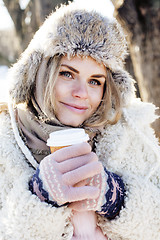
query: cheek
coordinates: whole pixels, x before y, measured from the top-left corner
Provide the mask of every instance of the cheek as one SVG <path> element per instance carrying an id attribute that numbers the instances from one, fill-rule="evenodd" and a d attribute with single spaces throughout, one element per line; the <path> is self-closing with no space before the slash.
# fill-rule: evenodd
<path id="1" fill-rule="evenodd" d="M 57 113 L 58 107 L 58 103 L 59 101 L 63 101 L 62 97 L 63 95 L 62 90 L 63 89 L 58 86 L 60 85 L 56 85 L 54 88 L 53 92 L 53 96 L 54 108 L 54 112 Z"/>
<path id="2" fill-rule="evenodd" d="M 53 94 L 55 97 L 55 101 L 57 99 L 61 99 L 64 94 L 65 91 L 63 85 L 58 82 L 55 84 L 55 85 L 54 89 Z"/>
<path id="3" fill-rule="evenodd" d="M 98 107 L 102 99 L 103 95 L 103 89 L 101 90 L 100 88 L 99 90 L 91 93 L 90 95 L 91 97 L 92 105 L 94 108 L 95 109 Z"/>
<path id="4" fill-rule="evenodd" d="M 71 90 L 73 87 L 70 82 L 64 81 L 63 80 L 58 78 L 54 88 L 54 93 L 56 97 L 56 99 L 61 98 L 63 99 L 64 97 L 69 95 L 70 93 L 71 95 Z"/>
<path id="5" fill-rule="evenodd" d="M 60 92 L 58 87 L 55 87 L 53 93 L 53 95 L 55 99 L 55 101 L 60 98 L 61 94 L 60 93 L 62 92 Z"/>

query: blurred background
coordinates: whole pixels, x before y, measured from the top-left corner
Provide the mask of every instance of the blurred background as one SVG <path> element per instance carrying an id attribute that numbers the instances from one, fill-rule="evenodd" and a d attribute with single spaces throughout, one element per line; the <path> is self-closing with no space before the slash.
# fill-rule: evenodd
<path id="1" fill-rule="evenodd" d="M 123 28 L 125 32 L 128 44 L 129 52 L 128 58 L 126 60 L 126 68 L 136 81 L 137 95 L 139 97 L 144 101 L 148 101 L 153 103 L 160 108 L 160 0 L 73 0 L 87 8 L 91 8 L 101 12 L 110 18 L 116 18 Z M 27 46 L 36 31 L 43 22 L 47 15 L 54 11 L 56 6 L 65 3 L 69 2 L 65 0 L 0 0 L 0 101 L 7 101 L 7 88 L 8 84 L 7 79 L 7 72 L 9 67 L 17 60 L 21 53 Z M 160 139 L 160 120 L 157 120 L 153 126 L 156 132 L 156 134 Z M 157 108 L 157 114 L 160 115 L 160 110 Z"/>

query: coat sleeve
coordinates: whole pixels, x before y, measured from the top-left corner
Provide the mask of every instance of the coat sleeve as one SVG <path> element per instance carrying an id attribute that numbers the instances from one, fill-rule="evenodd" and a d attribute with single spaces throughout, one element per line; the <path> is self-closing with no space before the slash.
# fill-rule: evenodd
<path id="1" fill-rule="evenodd" d="M 145 105 L 146 117 L 143 113 L 143 108 L 139 109 L 142 118 L 138 120 L 137 112 L 133 114 L 135 109 L 126 110 L 121 121 L 114 126 L 109 127 L 105 133 L 99 143 L 98 149 L 97 149 L 101 158 L 105 156 L 106 161 L 105 163 L 108 169 L 115 172 L 121 176 L 125 184 L 126 194 L 124 206 L 119 215 L 115 219 L 110 221 L 102 217 L 98 216 L 98 222 L 104 233 L 113 240 L 148 240 L 152 239 L 156 240 L 160 240 L 160 148 L 159 146 L 153 130 L 150 125 L 147 114 L 154 115 L 149 108 Z M 150 111 L 147 113 L 147 107 Z"/>
<path id="2" fill-rule="evenodd" d="M 68 239 L 72 235 L 73 231 L 72 227 L 70 224 L 69 220 L 71 213 L 69 209 L 65 207 L 57 208 L 53 207 L 49 204 L 40 201 L 39 198 L 31 193 L 28 188 L 28 183 L 34 171 L 28 164 L 25 160 L 25 158 L 16 144 L 8 121 L 9 121 L 7 116 L 3 114 L 0 114 L 1 121 L 0 136 L 0 239 L 5 240 L 30 240 L 32 239 L 37 240 L 48 239 L 57 240 Z"/>

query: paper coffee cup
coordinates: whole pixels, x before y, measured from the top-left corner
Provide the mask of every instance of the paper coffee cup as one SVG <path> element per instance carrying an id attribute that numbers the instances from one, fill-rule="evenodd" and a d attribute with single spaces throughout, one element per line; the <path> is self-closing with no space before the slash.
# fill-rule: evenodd
<path id="1" fill-rule="evenodd" d="M 47 146 L 49 146 L 52 153 L 58 150 L 59 149 L 76 144 L 84 142 L 87 142 L 89 139 L 89 137 L 87 133 L 85 133 L 85 130 L 81 128 L 72 128 L 74 129 L 70 129 L 62 130 L 50 133 L 49 138 L 47 141 Z"/>

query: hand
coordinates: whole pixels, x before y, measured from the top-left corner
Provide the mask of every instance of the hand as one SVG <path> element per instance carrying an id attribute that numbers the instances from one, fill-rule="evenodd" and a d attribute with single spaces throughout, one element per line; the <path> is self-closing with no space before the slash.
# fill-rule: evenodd
<path id="1" fill-rule="evenodd" d="M 86 180 L 82 182 L 77 184 L 76 186 L 84 185 L 87 186 L 92 186 L 97 187 L 100 191 L 99 190 L 99 195 L 94 199 L 88 199 L 90 198 L 83 200 L 74 202 L 69 205 L 70 208 L 77 211 L 81 212 L 82 211 L 87 211 L 91 210 L 95 211 L 99 211 L 101 210 L 101 206 L 104 204 L 105 200 L 105 194 L 108 189 L 107 178 L 107 176 L 103 168 L 101 172 L 101 173 L 98 174 L 94 176 L 89 178 Z"/>
<path id="2" fill-rule="evenodd" d="M 91 178 L 95 176 L 101 172 L 103 168 L 101 163 L 99 162 L 96 154 L 91 151 L 91 147 L 87 142 L 79 144 L 64 148 L 59 150 L 52 154 L 51 154 L 42 160 L 39 167 L 40 171 L 40 177 L 43 183 L 44 189 L 49 193 L 50 197 L 54 202 L 55 200 L 59 206 L 67 202 L 72 202 L 84 200 L 89 199 L 95 199 L 99 196 L 100 192 L 98 185 L 92 186 L 92 184 L 85 185 L 79 186 L 75 184 L 82 182 L 86 182 L 86 179 Z"/>
<path id="3" fill-rule="evenodd" d="M 96 211 L 101 215 L 107 218 L 112 219 L 116 217 L 124 204 L 125 190 L 124 184 L 122 179 L 117 174 L 110 172 L 105 168 L 104 169 L 104 170 L 99 174 L 89 179 L 89 181 L 88 185 L 97 186 L 100 188 L 100 192 L 99 196 L 95 199 L 88 199 L 80 201 L 75 202 L 70 204 L 69 207 L 77 211 L 86 211 L 91 210 Z"/>

